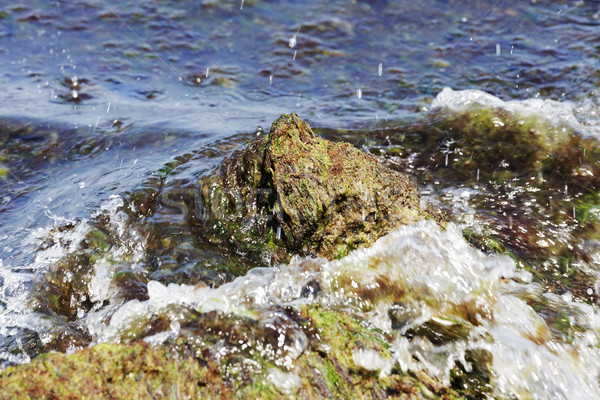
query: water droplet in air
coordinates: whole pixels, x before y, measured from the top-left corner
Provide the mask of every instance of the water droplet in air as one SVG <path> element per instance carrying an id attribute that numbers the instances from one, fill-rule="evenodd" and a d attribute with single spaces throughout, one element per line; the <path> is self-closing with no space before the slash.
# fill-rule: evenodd
<path id="1" fill-rule="evenodd" d="M 383 68 L 383 64 L 381 63 L 379 63 L 378 68 L 378 76 L 382 76 Z"/>
<path id="2" fill-rule="evenodd" d="M 360 99 L 362 98 L 362 89 L 360 88 L 358 88 L 356 94 L 357 94 L 357 98 Z"/>

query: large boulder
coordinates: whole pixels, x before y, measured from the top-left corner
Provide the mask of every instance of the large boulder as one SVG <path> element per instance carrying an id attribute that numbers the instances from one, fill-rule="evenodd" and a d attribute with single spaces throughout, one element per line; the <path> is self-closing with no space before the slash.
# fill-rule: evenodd
<path id="1" fill-rule="evenodd" d="M 285 262 L 292 254 L 316 255 L 330 259 L 343 257 L 352 249 L 370 245 L 381 236 L 402 225 L 433 217 L 425 208 L 415 187 L 408 177 L 381 165 L 375 158 L 362 152 L 348 143 L 334 143 L 316 136 L 308 125 L 295 114 L 283 115 L 272 124 L 269 134 L 227 158 L 213 175 L 201 180 L 197 191 L 195 217 L 201 224 L 201 231 L 212 242 L 227 246 L 240 254 L 268 262 Z"/>

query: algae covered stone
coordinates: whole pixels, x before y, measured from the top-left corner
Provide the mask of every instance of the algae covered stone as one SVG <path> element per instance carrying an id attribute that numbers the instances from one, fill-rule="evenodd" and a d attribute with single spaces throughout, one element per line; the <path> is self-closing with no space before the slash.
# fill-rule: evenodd
<path id="1" fill-rule="evenodd" d="M 570 107 L 560 102 L 551 100 L 533 99 L 517 101 L 504 101 L 490 94 L 477 90 L 455 91 L 446 87 L 433 101 L 431 118 L 433 125 L 424 139 L 436 145 L 422 153 L 437 153 L 438 163 L 457 176 L 478 177 L 502 182 L 516 174 L 521 174 L 530 171 L 543 171 L 548 174 L 557 169 L 561 170 L 565 160 L 577 159 L 572 150 L 578 146 L 577 138 L 572 135 L 581 127 L 574 116 Z M 453 175 L 447 179 L 456 179 Z"/>
<path id="2" fill-rule="evenodd" d="M 311 339 L 305 350 L 296 360 L 294 368 L 288 369 L 263 358 L 258 351 L 250 351 L 252 358 L 240 357 L 239 351 L 226 351 L 229 340 L 234 347 L 246 327 L 258 325 L 249 319 L 228 321 L 225 314 L 211 324 L 215 314 L 206 314 L 199 323 L 208 329 L 198 331 L 196 336 L 159 346 L 153 346 L 141 340 L 128 343 L 103 343 L 68 354 L 54 353 L 42 355 L 28 364 L 10 367 L 0 373 L 0 399 L 167 399 L 279 399 L 283 398 L 308 399 L 382 399 L 386 398 L 409 399 L 457 399 L 482 398 L 482 393 L 467 389 L 446 387 L 440 380 L 421 371 L 406 373 L 396 366 L 384 374 L 370 367 L 361 366 L 354 354 L 368 352 L 384 361 L 390 359 L 390 336 L 379 330 L 363 326 L 363 321 L 344 312 L 327 311 L 319 307 L 304 307 L 295 317 Z M 328 346 L 319 346 L 316 335 L 326 342 Z M 219 325 L 222 330 L 209 328 Z"/>
<path id="3" fill-rule="evenodd" d="M 334 143 L 316 136 L 308 125 L 295 114 L 282 116 L 273 123 L 268 135 L 231 155 L 212 176 L 201 179 L 197 193 L 195 216 L 202 225 L 202 232 L 214 243 L 225 245 L 243 255 L 269 262 L 286 261 L 292 254 L 317 255 L 331 259 L 342 257 L 353 249 L 372 244 L 376 239 L 397 227 L 431 217 L 421 206 L 421 201 L 416 189 L 408 177 L 381 165 L 375 158 L 360 151 L 348 143 Z"/>

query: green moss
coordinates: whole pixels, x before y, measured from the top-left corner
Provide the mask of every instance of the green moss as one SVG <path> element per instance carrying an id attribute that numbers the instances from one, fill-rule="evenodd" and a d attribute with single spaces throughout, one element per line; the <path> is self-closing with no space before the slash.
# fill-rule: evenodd
<path id="1" fill-rule="evenodd" d="M 152 348 L 141 341 L 131 345 L 115 344 L 101 344 L 68 356 L 61 354 L 49 354 L 39 357 L 29 365 L 9 368 L 0 374 L 0 399 L 68 399 L 143 398 L 197 398 L 201 393 L 201 388 L 206 382 L 206 373 L 192 357 L 162 348 Z"/>
<path id="2" fill-rule="evenodd" d="M 292 253 L 304 255 L 315 254 L 331 259 L 344 256 L 352 249 L 370 245 L 381 236 L 402 225 L 433 217 L 428 211 L 421 210 L 419 195 L 408 177 L 381 166 L 378 161 L 346 143 L 334 144 L 315 135 L 307 124 L 294 114 L 282 116 L 273 123 L 269 135 L 235 153 L 225 160 L 217 173 L 201 180 L 196 201 L 196 218 L 202 221 L 203 231 L 209 240 L 227 243 L 234 251 L 243 253 L 255 260 L 269 258 L 274 262 L 286 262 Z M 274 242 L 268 239 L 268 233 L 281 228 L 281 236 L 286 240 Z"/>
<path id="3" fill-rule="evenodd" d="M 264 342 L 262 328 L 250 319 L 224 318 L 218 314 L 189 314 L 182 326 L 182 333 L 194 327 L 199 328 L 190 335 L 184 334 L 174 342 L 154 347 L 140 341 L 124 344 L 101 344 L 69 354 L 48 354 L 38 357 L 29 364 L 9 368 L 0 373 L 0 399 L 58 398 L 62 399 L 143 398 L 244 398 L 276 399 L 284 397 L 305 399 L 320 398 L 369 399 L 373 398 L 462 399 L 468 394 L 445 387 L 422 371 L 408 374 L 395 367 L 386 375 L 367 370 L 355 364 L 352 353 L 356 350 L 367 349 L 377 352 L 383 358 L 391 358 L 389 339 L 384 332 L 370 327 L 359 319 L 341 311 L 326 310 L 316 306 L 302 307 L 301 316 L 294 317 L 312 342 L 289 371 L 282 369 L 256 351 L 220 352 L 219 346 L 239 346 L 239 341 L 256 339 Z M 278 369 L 283 373 L 290 373 L 296 376 L 300 386 L 286 388 L 276 386 L 269 376 L 271 372 Z M 173 315 L 179 315 L 183 310 L 174 308 Z"/>

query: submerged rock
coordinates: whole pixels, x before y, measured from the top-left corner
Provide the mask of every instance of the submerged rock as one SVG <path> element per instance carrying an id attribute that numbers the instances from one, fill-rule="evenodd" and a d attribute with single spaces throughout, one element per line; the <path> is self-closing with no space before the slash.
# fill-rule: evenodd
<path id="1" fill-rule="evenodd" d="M 196 202 L 195 218 L 203 224 L 203 231 L 210 241 L 227 245 L 239 253 L 252 257 L 270 257 L 270 261 L 280 262 L 288 259 L 292 254 L 317 255 L 330 259 L 343 257 L 352 249 L 370 245 L 381 236 L 400 226 L 433 217 L 429 212 L 423 209 L 417 190 L 407 176 L 383 166 L 373 157 L 362 152 L 348 143 L 334 143 L 316 136 L 308 125 L 295 114 L 282 116 L 274 122 L 267 136 L 230 156 L 213 175 L 200 181 Z"/>

